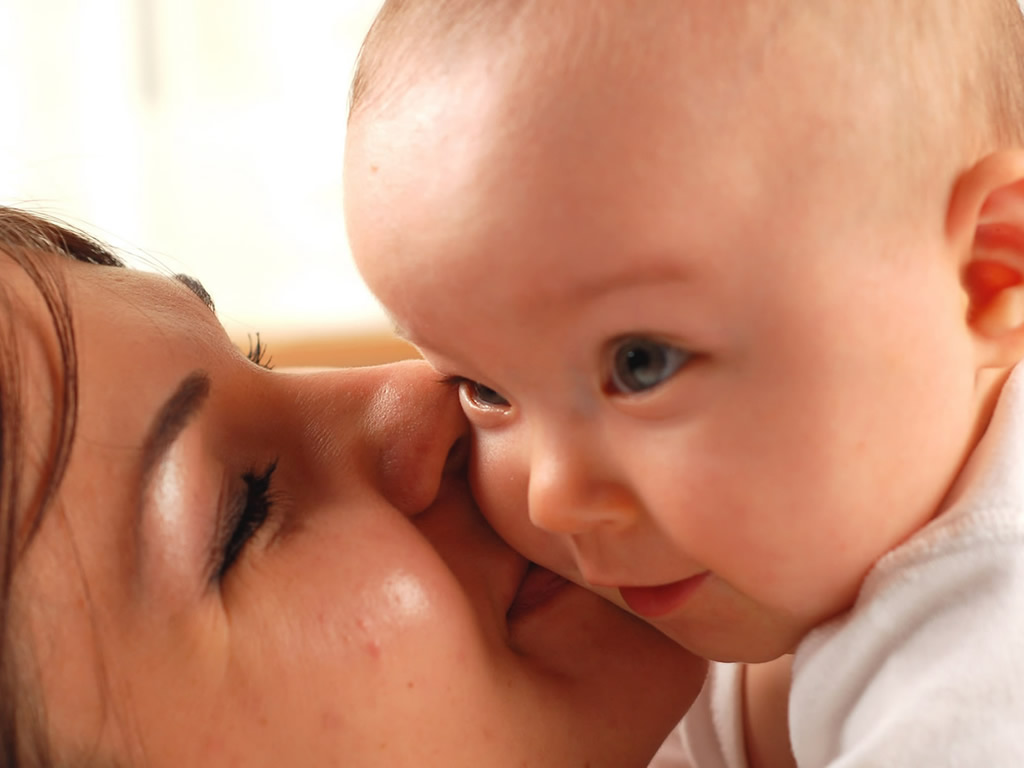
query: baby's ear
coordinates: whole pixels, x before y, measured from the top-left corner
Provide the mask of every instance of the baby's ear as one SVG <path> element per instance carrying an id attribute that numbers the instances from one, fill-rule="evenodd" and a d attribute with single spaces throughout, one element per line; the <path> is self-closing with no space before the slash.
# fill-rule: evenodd
<path id="1" fill-rule="evenodd" d="M 960 177 L 951 199 L 947 222 L 947 235 L 964 255 L 961 265 L 961 279 L 968 304 L 967 321 L 979 344 L 981 367 L 1010 367 L 1024 357 L 1024 151 L 998 151 L 986 157 Z"/>

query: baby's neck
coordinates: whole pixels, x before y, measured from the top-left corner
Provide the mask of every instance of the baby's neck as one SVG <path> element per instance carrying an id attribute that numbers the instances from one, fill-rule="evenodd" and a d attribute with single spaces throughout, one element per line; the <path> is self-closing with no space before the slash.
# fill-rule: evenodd
<path id="1" fill-rule="evenodd" d="M 979 393 L 977 403 L 974 427 L 958 471 L 952 479 L 948 490 L 937 508 L 933 519 L 940 516 L 955 504 L 970 483 L 970 473 L 965 471 L 965 467 L 987 431 L 1000 396 L 1013 369 L 984 369 L 978 375 L 977 389 Z"/>
<path id="2" fill-rule="evenodd" d="M 771 662 L 745 665 L 743 679 L 743 712 L 744 738 L 748 768 L 796 768 L 796 762 L 791 749 L 788 726 L 788 703 L 791 680 L 792 655 L 785 655 Z"/>

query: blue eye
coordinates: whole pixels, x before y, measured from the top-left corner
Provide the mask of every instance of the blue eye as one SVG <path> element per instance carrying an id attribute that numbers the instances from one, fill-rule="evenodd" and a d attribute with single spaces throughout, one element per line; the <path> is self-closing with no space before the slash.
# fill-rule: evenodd
<path id="1" fill-rule="evenodd" d="M 471 402 L 478 407 L 487 408 L 504 408 L 510 405 L 507 399 L 497 391 L 478 382 L 463 378 L 460 385 L 465 396 Z"/>
<path id="2" fill-rule="evenodd" d="M 691 357 L 690 353 L 677 347 L 656 340 L 640 337 L 629 337 L 618 342 L 613 349 L 610 388 L 617 393 L 626 394 L 634 394 L 654 388 L 673 376 Z"/>

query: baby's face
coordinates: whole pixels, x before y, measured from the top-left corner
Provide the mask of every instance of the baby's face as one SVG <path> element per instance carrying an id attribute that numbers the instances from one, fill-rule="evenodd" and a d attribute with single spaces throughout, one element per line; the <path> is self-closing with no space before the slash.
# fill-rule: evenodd
<path id="1" fill-rule="evenodd" d="M 791 650 L 806 630 L 848 606 L 869 566 L 934 515 L 964 458 L 974 430 L 973 368 L 956 265 L 943 249 L 943 209 L 902 220 L 877 190 L 887 168 L 867 147 L 873 117 L 857 104 L 838 107 L 826 95 L 845 86 L 779 52 L 758 77 L 721 72 L 719 49 L 711 38 L 681 59 L 679 40 L 645 28 L 645 49 L 611 61 L 576 59 L 569 73 L 523 58 L 504 67 L 465 65 L 353 124 L 346 171 L 348 221 L 353 248 L 364 276 L 401 328 L 440 372 L 463 379 L 462 402 L 475 428 L 475 492 L 492 525 L 526 555 L 582 583 L 606 589 L 682 644 L 709 658 L 760 660 Z"/>

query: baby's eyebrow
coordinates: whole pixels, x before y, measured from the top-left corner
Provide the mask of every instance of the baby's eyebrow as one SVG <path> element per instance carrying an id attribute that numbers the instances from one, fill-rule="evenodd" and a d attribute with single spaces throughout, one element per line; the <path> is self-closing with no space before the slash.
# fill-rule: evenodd
<path id="1" fill-rule="evenodd" d="M 566 297 L 575 300 L 589 300 L 614 291 L 632 287 L 638 287 L 646 285 L 689 281 L 692 277 L 693 269 L 671 260 L 667 259 L 647 264 L 631 265 L 627 269 L 617 270 L 594 276 L 564 288 L 563 292 Z"/>

